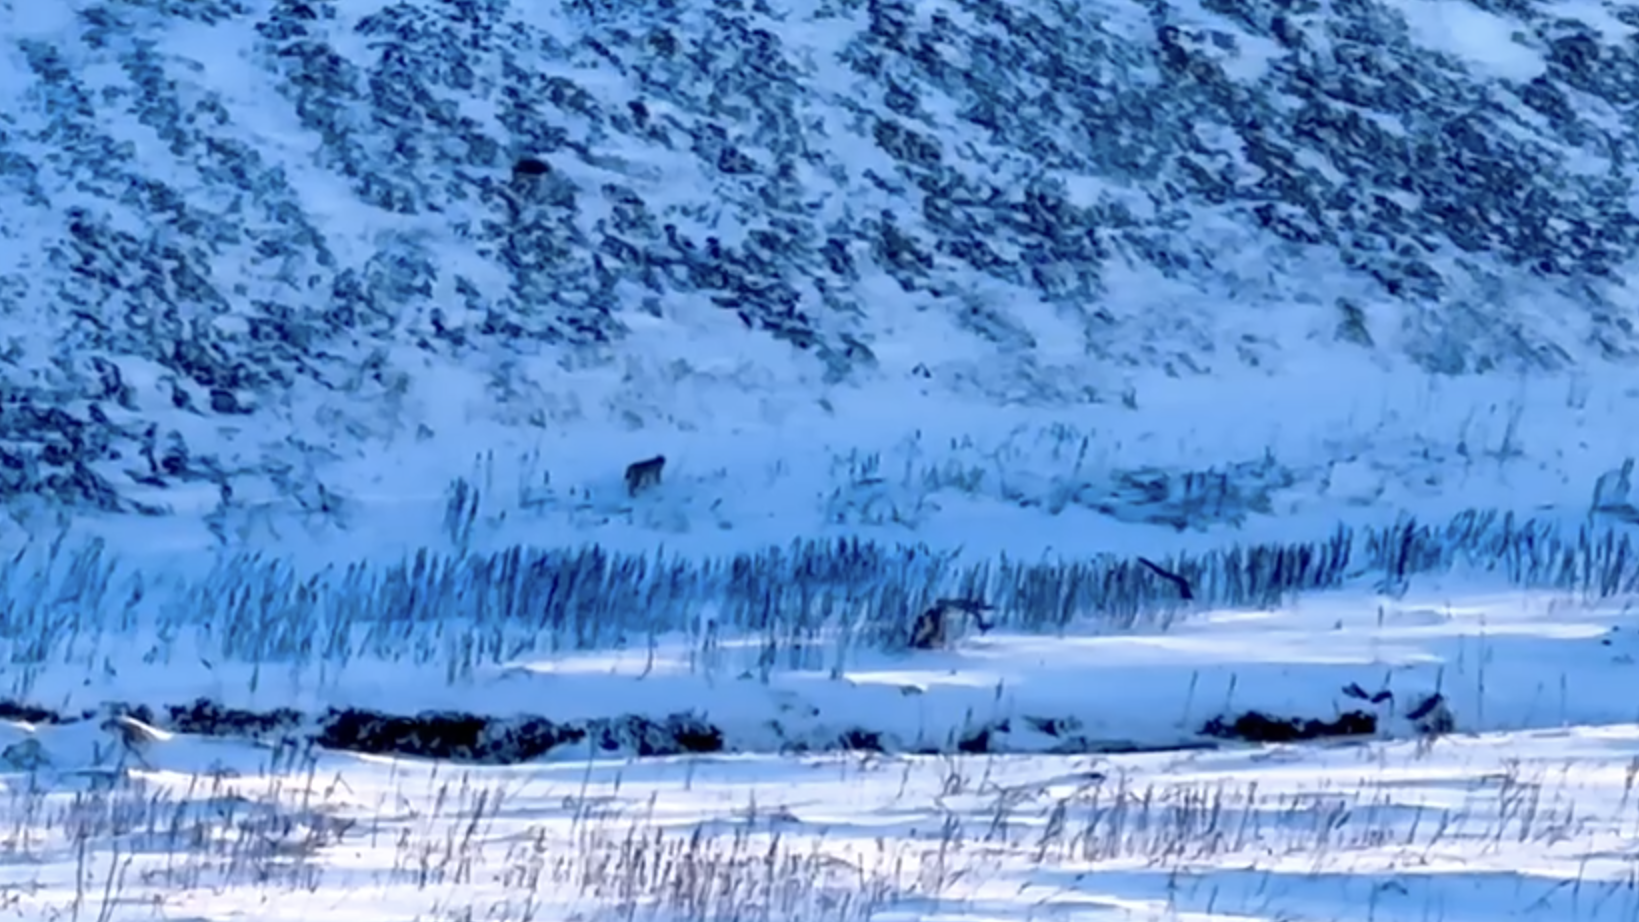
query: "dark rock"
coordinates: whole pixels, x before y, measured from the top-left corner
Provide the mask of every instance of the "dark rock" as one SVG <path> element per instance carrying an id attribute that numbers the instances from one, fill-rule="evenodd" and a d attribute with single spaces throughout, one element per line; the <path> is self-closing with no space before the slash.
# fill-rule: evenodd
<path id="1" fill-rule="evenodd" d="M 551 167 L 545 162 L 535 157 L 523 157 L 516 161 L 512 170 L 514 178 L 526 177 L 543 176 L 551 173 Z"/>
<path id="2" fill-rule="evenodd" d="M 8 700 L 0 700 L 0 720 L 6 720 L 41 725 L 57 724 L 67 722 L 57 713 L 51 710 Z"/>
<path id="3" fill-rule="evenodd" d="M 165 720 L 157 725 L 176 732 L 212 737 L 235 736 L 254 738 L 289 732 L 301 725 L 302 719 L 300 712 L 290 708 L 279 708 L 261 713 L 224 707 L 203 697 L 189 705 L 167 707 Z M 154 723 L 151 716 L 145 718 L 134 713 L 134 717 L 147 723 Z"/>
<path id="4" fill-rule="evenodd" d="M 1205 736 L 1259 743 L 1284 743 L 1329 738 L 1371 735 L 1377 731 L 1377 715 L 1362 711 L 1348 711 L 1331 720 L 1296 718 L 1275 718 L 1258 711 L 1248 711 L 1229 721 L 1222 716 L 1214 717 L 1203 726 L 1200 732 Z"/>
<path id="5" fill-rule="evenodd" d="M 209 398 L 212 411 L 221 414 L 236 414 L 244 412 L 233 392 L 222 388 L 214 388 L 210 391 Z"/>
<path id="6" fill-rule="evenodd" d="M 838 747 L 845 751 L 884 752 L 882 736 L 879 732 L 867 730 L 860 728 L 854 728 L 845 731 L 838 736 L 837 743 Z"/>
<path id="7" fill-rule="evenodd" d="M 723 743 L 721 731 L 690 714 L 673 714 L 658 723 L 640 715 L 628 715 L 608 721 L 592 721 L 586 730 L 598 746 L 606 752 L 625 751 L 641 757 L 664 756 L 722 751 Z"/>
<path id="8" fill-rule="evenodd" d="M 984 754 L 991 751 L 992 733 L 992 728 L 986 727 L 965 734 L 958 740 L 956 745 L 959 752 L 966 754 Z"/>
<path id="9" fill-rule="evenodd" d="M 444 712 L 425 712 L 414 717 L 393 716 L 361 709 L 331 709 L 323 720 L 315 741 L 322 747 L 357 752 L 411 756 L 470 762 L 483 762 L 482 737 L 489 720 L 475 715 Z"/>
<path id="10" fill-rule="evenodd" d="M 583 740 L 587 734 L 583 729 L 563 724 L 558 724 L 543 718 L 532 717 L 511 721 L 498 721 L 491 724 L 485 735 L 485 761 L 496 764 L 513 764 L 525 762 L 545 756 L 558 746 Z"/>
<path id="11" fill-rule="evenodd" d="M 724 738 L 721 730 L 690 714 L 674 714 L 667 718 L 665 728 L 681 752 L 697 754 L 721 752 L 724 747 Z"/>

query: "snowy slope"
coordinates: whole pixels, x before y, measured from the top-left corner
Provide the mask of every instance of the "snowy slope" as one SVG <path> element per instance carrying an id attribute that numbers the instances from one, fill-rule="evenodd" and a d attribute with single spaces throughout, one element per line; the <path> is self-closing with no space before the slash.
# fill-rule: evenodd
<path id="1" fill-rule="evenodd" d="M 497 546 L 544 533 L 647 547 L 664 540 L 734 548 L 837 532 L 944 544 L 1072 553 L 1108 549 L 1111 522 L 1172 526 L 1322 533 L 1360 509 L 1450 514 L 1471 507 L 1585 513 L 1595 479 L 1638 452 L 1620 420 L 1632 398 L 1635 119 L 1639 68 L 1631 9 L 1600 2 L 1079 3 L 398 3 L 235 0 L 0 4 L 0 309 L 5 316 L 3 487 L 19 520 L 35 495 L 76 510 L 178 515 L 198 543 L 412 549 L 436 538 L 452 478 L 481 481 Z M 668 490 L 635 508 L 620 495 L 623 465 L 658 452 L 668 455 Z M 1187 491 L 1186 474 L 1206 477 L 1213 514 L 1145 509 L 1142 495 Z M 521 156 L 548 163 L 546 176 L 514 178 Z"/>
<path id="2" fill-rule="evenodd" d="M 1203 0 L 1187 2 L 1012 0 L 426 0 L 0 0 L 0 599 L 0 906 L 24 918 L 769 920 L 1631 920 L 1639 910 L 1637 824 L 1635 397 L 1639 15 L 1610 0 Z M 909 621 L 939 598 L 989 601 L 994 627 L 935 650 L 907 650 Z M 623 468 L 656 453 L 668 458 L 659 488 L 627 496 Z"/>

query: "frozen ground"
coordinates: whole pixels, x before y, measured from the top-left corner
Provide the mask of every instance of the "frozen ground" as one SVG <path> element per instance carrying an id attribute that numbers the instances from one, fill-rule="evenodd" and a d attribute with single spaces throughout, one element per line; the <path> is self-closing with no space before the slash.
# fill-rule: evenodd
<path id="1" fill-rule="evenodd" d="M 403 3 L 270 0 L 0 0 L 0 548 L 0 705 L 0 913 L 25 919 L 756 920 L 1630 920 L 1639 915 L 1639 718 L 1633 475 L 1638 320 L 1633 11 L 1608 1 L 1339 0 L 1281 12 L 1256 3 L 1013 2 Z M 629 761 L 632 737 L 586 737 L 509 767 L 371 756 L 308 746 L 334 708 L 564 723 L 687 712 L 717 732 L 715 754 Z M 1206 731 L 1253 711 L 1323 724 L 1357 711 L 1374 723 L 1354 739 L 1252 747 Z M 905 650 L 907 621 L 941 596 L 985 598 L 999 626 L 936 651 Z M 291 718 L 264 732 L 208 738 L 177 733 L 169 708 L 198 700 Z M 103 717 L 133 707 L 155 715 L 155 738 L 127 746 Z M 625 465 L 665 454 L 660 486 L 629 497 Z M 1183 573 L 1194 594 L 1173 593 L 1137 555 Z M 512 174 L 526 155 L 551 167 L 538 182 Z"/>
<path id="2" fill-rule="evenodd" d="M 570 744 L 531 764 L 497 767 L 338 753 L 274 738 L 256 742 L 162 733 L 129 744 L 96 719 L 60 725 L 1 725 L 0 894 L 20 918 L 383 920 L 484 919 L 831 920 L 1432 920 L 1629 920 L 1639 908 L 1639 808 L 1631 791 L 1639 766 L 1639 707 L 1632 695 L 1639 631 L 1624 602 L 1541 592 L 1485 593 L 1453 581 L 1393 599 L 1335 592 L 1301 597 L 1276 611 L 1207 611 L 1163 629 L 1055 637 L 990 633 L 941 652 L 854 652 L 837 672 L 778 662 L 761 677 L 755 649 L 677 641 L 645 649 L 539 657 L 457 677 L 430 664 L 358 662 L 323 672 L 143 661 L 139 639 L 100 654 L 100 676 L 67 662 L 36 672 L 32 699 L 66 707 L 117 699 L 157 704 L 203 694 L 233 706 L 349 704 L 405 713 L 423 707 L 574 717 L 695 708 L 724 728 L 727 746 L 754 752 L 633 760 Z M 1377 737 L 1256 747 L 1206 739 L 1204 722 L 1252 708 L 1324 720 L 1357 708 L 1381 715 Z M 774 754 L 775 747 L 832 744 L 840 733 L 878 733 L 889 750 L 950 743 L 982 726 L 994 730 L 987 746 L 1040 755 Z M 1177 747 L 1216 742 L 1224 749 L 1057 756 L 1051 750 L 1113 744 Z M 1456 733 L 1405 714 L 1438 690 Z"/>
<path id="3" fill-rule="evenodd" d="M 325 920 L 565 919 L 840 920 L 1101 920 L 1463 922 L 1629 920 L 1639 911 L 1636 777 L 1639 731 L 1630 725 L 1406 742 L 1100 757 L 724 757 L 471 769 L 328 754 L 300 765 L 240 746 L 175 738 L 152 744 L 119 784 L 102 774 L 69 774 L 51 785 L 9 776 L 0 806 L 0 888 L 7 911 L 20 918 Z"/>
<path id="4" fill-rule="evenodd" d="M 20 673 L 10 690 L 14 699 L 73 715 L 114 702 L 157 711 L 205 698 L 225 707 L 263 713 L 294 707 L 311 723 L 332 707 L 410 716 L 429 711 L 478 715 L 499 721 L 529 716 L 570 724 L 635 714 L 659 720 L 673 713 L 695 713 L 722 732 L 721 747 L 732 752 L 772 752 L 858 746 L 897 752 L 1081 752 L 1211 745 L 1208 722 L 1253 711 L 1277 717 L 1329 721 L 1348 711 L 1373 714 L 1379 736 L 1416 736 L 1429 722 L 1410 719 L 1438 693 L 1442 711 L 1464 732 L 1639 723 L 1639 702 L 1631 694 L 1639 653 L 1639 620 L 1621 600 L 1599 604 L 1544 593 L 1440 594 L 1424 590 L 1400 600 L 1349 594 L 1309 595 L 1277 611 L 1209 611 L 1172 625 L 1110 632 L 1087 626 L 1062 634 L 996 632 L 964 638 L 948 651 L 853 649 L 831 634 L 773 647 L 756 639 L 666 635 L 617 650 L 538 652 L 452 670 L 446 649 L 400 659 L 363 651 L 351 660 L 224 659 L 194 634 L 163 645 L 141 633 L 91 640 L 50 666 Z M 591 743 L 557 746 L 549 758 L 575 760 L 600 750 Z"/>
<path id="5" fill-rule="evenodd" d="M 615 552 L 719 556 L 808 540 L 857 538 L 887 545 L 912 544 L 983 559 L 1065 560 L 1112 552 L 1158 555 L 1244 543 L 1314 540 L 1341 525 L 1384 525 L 1409 514 L 1429 522 L 1476 510 L 1601 526 L 1639 521 L 1624 468 L 1639 456 L 1639 434 L 1628 424 L 1639 376 L 1621 367 L 1561 375 L 1446 377 L 1391 363 L 1383 366 L 1317 351 L 1273 372 L 1225 372 L 1210 383 L 1135 372 L 1138 407 L 1094 406 L 1073 412 L 1023 406 L 990 407 L 891 384 L 829 392 L 823 409 L 801 385 L 713 389 L 702 397 L 712 410 L 685 425 L 631 428 L 583 419 L 544 430 L 496 424 L 467 369 L 429 370 L 413 387 L 415 414 L 439 436 L 350 446 L 325 465 L 326 504 L 306 510 L 243 488 L 226 505 L 209 482 L 155 491 L 175 513 L 159 528 L 150 517 L 77 513 L 69 519 L 20 499 L 9 511 L 18 527 L 0 531 L 0 548 L 55 538 L 61 528 L 108 538 L 126 560 L 155 559 L 171 568 L 252 547 L 309 569 L 357 560 L 394 561 L 421 550 L 491 552 L 519 545 L 595 544 Z M 627 463 L 657 454 L 668 459 L 660 487 L 630 498 L 621 477 Z M 565 375 L 558 385 L 585 398 L 599 391 L 597 375 Z M 225 436 L 227 446 L 256 432 L 243 426 Z M 641 387 L 667 393 L 668 383 L 652 379 Z"/>
<path id="6" fill-rule="evenodd" d="M 528 636 L 529 591 L 504 571 L 484 579 L 436 568 L 305 581 L 246 563 L 238 584 L 217 575 L 137 580 L 84 554 L 51 555 L 55 567 L 13 567 L 5 580 L 10 697 L 67 714 L 112 703 L 163 709 L 202 696 L 232 708 L 297 707 L 300 725 L 246 739 L 163 734 L 128 746 L 100 719 L 2 726 L 1 894 L 21 918 L 304 919 L 1010 920 L 1015 919 L 1362 920 L 1629 919 L 1639 898 L 1639 816 L 1629 794 L 1639 763 L 1639 706 L 1631 694 L 1639 649 L 1627 552 L 1613 540 L 1539 541 L 1529 529 L 1503 543 L 1448 540 L 1512 564 L 1502 570 L 1406 564 L 1408 582 L 1378 595 L 1370 563 L 1355 561 L 1342 589 L 1285 592 L 1276 606 L 1197 604 L 1124 622 L 1089 612 L 1027 632 L 1028 613 L 1001 611 L 1002 628 L 964 636 L 947 651 L 896 651 L 850 620 L 869 613 L 841 606 L 832 621 L 751 631 L 726 609 L 698 603 L 699 624 L 669 623 L 680 602 L 724 597 L 700 569 L 641 580 L 598 576 L 593 622 L 557 621 Z M 526 764 L 501 767 L 350 754 L 306 745 L 327 707 L 371 708 L 404 716 L 425 709 L 560 721 L 692 711 L 721 730 L 725 753 L 641 760 L 573 740 Z M 1359 710 L 1379 719 L 1362 737 L 1258 747 L 1212 737 L 1206 724 L 1252 710 L 1322 722 Z M 1510 579 L 1545 567 L 1551 588 L 1504 588 Z M 363 599 L 409 606 L 391 616 L 356 608 Z M 636 592 L 655 601 L 647 615 L 618 608 Z M 887 753 L 794 754 L 840 744 Z M 1170 751 L 1088 756 L 1090 750 L 1153 747 Z M 1442 544 L 1396 543 L 1414 557 Z M 588 578 L 567 565 L 549 583 Z M 1223 593 L 1197 572 L 1201 594 Z"/>
<path id="7" fill-rule="evenodd" d="M 451 482 L 463 477 L 481 493 L 469 541 L 483 546 L 592 540 L 611 548 L 739 549 L 842 534 L 1024 556 L 1174 547 L 1178 528 L 1208 543 L 1327 532 L 1339 521 L 1481 509 L 1585 515 L 1595 479 L 1639 454 L 1629 426 L 1639 303 L 1625 282 L 1637 260 L 1632 11 L 1605 0 L 1510 3 L 1507 17 L 1458 0 L 1361 1 L 1287 13 L 1245 3 L 1013 2 L 592 3 L 73 0 L 48 4 L 0 1 L 0 378 L 16 408 L 0 421 L 0 494 L 16 519 L 67 503 L 82 524 L 113 510 L 172 516 L 174 530 L 123 523 L 162 554 L 249 545 L 329 559 L 408 552 L 438 541 Z M 660 452 L 668 458 L 665 488 L 632 504 L 619 487 L 624 465 Z M 551 166 L 541 183 L 518 182 L 511 169 L 525 155 Z M 44 513 L 0 541 L 51 534 Z"/>

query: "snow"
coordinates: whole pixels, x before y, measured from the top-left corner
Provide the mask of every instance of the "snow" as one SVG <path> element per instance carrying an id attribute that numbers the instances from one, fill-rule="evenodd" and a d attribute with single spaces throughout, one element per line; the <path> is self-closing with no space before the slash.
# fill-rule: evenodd
<path id="1" fill-rule="evenodd" d="M 531 716 L 566 722 L 638 713 L 658 719 L 685 710 L 706 716 L 723 730 L 727 748 L 743 752 L 825 747 L 852 730 L 870 731 L 896 752 L 945 747 L 988 728 L 998 748 L 1026 752 L 1061 748 L 1154 749 L 1202 744 L 1201 726 L 1213 717 L 1253 710 L 1283 717 L 1327 720 L 1348 709 L 1377 712 L 1382 736 L 1413 734 L 1401 715 L 1438 691 L 1463 730 L 1488 732 L 1639 721 L 1639 706 L 1624 691 L 1639 651 L 1639 622 L 1623 605 L 1582 603 L 1552 595 L 1470 592 L 1391 599 L 1333 594 L 1306 597 L 1276 611 L 1207 611 L 1170 626 L 1109 633 L 1087 623 L 1057 637 L 997 631 L 964 638 L 955 649 L 891 654 L 849 647 L 836 629 L 808 641 L 782 644 L 770 663 L 763 642 L 721 629 L 714 635 L 662 635 L 618 649 L 530 654 L 451 671 L 452 646 L 423 663 L 372 654 L 364 643 L 350 662 L 233 660 L 185 632 L 166 643 L 137 632 L 87 654 L 40 672 L 15 693 L 66 714 L 113 701 L 161 709 L 205 697 L 227 707 L 261 711 L 288 706 L 313 715 L 330 708 L 359 708 L 398 714 L 450 710 L 499 718 Z M 1393 693 L 1384 705 L 1372 706 L 1343 689 Z M 1073 728 L 1055 735 L 1039 731 L 1049 720 Z"/>
<path id="2" fill-rule="evenodd" d="M 354 707 L 576 718 L 696 710 L 722 728 L 731 754 L 629 761 L 569 743 L 537 763 L 502 768 L 452 765 L 167 734 L 129 747 L 94 720 L 59 726 L 0 723 L 7 849 L 28 867 L 17 907 L 30 919 L 89 905 L 111 918 L 357 918 L 578 916 L 671 919 L 1037 918 L 1259 920 L 1502 918 L 1524 907 L 1563 920 L 1630 919 L 1639 710 L 1630 693 L 1639 640 L 1630 597 L 1497 590 L 1494 578 L 1446 575 L 1390 597 L 1351 590 L 1300 595 L 1275 608 L 1203 609 L 1176 623 L 1115 630 L 1079 623 L 1056 635 L 970 632 L 947 650 L 889 653 L 846 645 L 832 630 L 766 658 L 759 640 L 710 630 L 715 613 L 703 610 L 691 636 L 657 635 L 647 643 L 522 656 L 452 671 L 464 632 L 453 615 L 440 626 L 454 644 L 396 661 L 361 641 L 353 658 L 228 659 L 207 644 L 226 612 L 158 638 L 136 617 L 123 632 L 86 622 L 69 653 L 31 671 L 27 700 L 69 712 L 111 701 L 160 707 L 205 696 L 230 707 Z M 1359 708 L 1379 714 L 1378 739 L 1202 750 L 1204 723 L 1247 710 L 1322 720 Z M 775 755 L 781 749 L 823 746 L 845 732 L 875 732 L 892 752 L 950 745 L 984 727 L 1007 756 Z M 1431 692 L 1441 693 L 1458 732 L 1428 735 L 1405 714 Z M 1063 747 L 1117 750 L 1102 756 L 1053 754 Z M 89 875 L 104 893 L 75 886 Z"/>
<path id="3" fill-rule="evenodd" d="M 1630 794 L 1639 729 L 1574 726 L 1548 731 L 1409 742 L 1091 757 L 705 757 L 632 763 L 598 760 L 478 770 L 323 753 L 300 765 L 275 753 L 178 737 L 147 747 L 143 765 L 65 778 L 58 789 L 13 786 L 3 804 L 13 910 L 26 919 L 95 912 L 103 919 L 251 917 L 270 920 L 477 918 L 782 919 L 1026 919 L 1046 916 L 1096 920 L 1490 920 L 1523 916 L 1582 922 L 1631 919 L 1639 907 L 1631 882 L 1639 804 Z"/>
<path id="4" fill-rule="evenodd" d="M 1515 36 L 1521 30 L 1515 21 L 1479 7 L 1467 0 L 1401 0 L 1395 4 L 1403 13 L 1415 41 L 1431 50 L 1452 55 L 1482 74 L 1524 82 L 1544 73 L 1547 65 L 1541 54 L 1522 44 Z"/>
<path id="5" fill-rule="evenodd" d="M 54 4 L 41 4 L 23 0 L 0 0 L 0 23 L 4 23 L 4 33 L 8 36 L 35 38 L 59 38 L 73 27 L 75 19 L 73 5 L 68 3 Z"/>
<path id="6" fill-rule="evenodd" d="M 8 500 L 0 574 L 0 686 L 13 701 L 94 719 L 0 727 L 0 906 L 24 918 L 907 920 L 1632 920 L 1637 914 L 1634 781 L 1639 759 L 1631 479 L 1639 373 L 1601 360 L 1579 290 L 1454 254 L 1448 240 L 1402 234 L 1452 286 L 1438 303 L 1386 297 L 1337 251 L 1280 246 L 1238 213 L 1081 163 L 1048 163 L 959 115 L 973 100 L 911 79 L 918 94 L 902 126 L 939 137 L 943 165 L 972 187 L 1059 189 L 1066 205 L 1173 238 L 1191 271 L 1163 271 L 1117 246 L 1088 297 L 1070 300 L 940 260 L 916 291 L 866 259 L 830 322 L 874 355 L 839 381 L 813 352 L 758 334 L 699 287 L 652 298 L 624 276 L 611 295 L 626 337 L 577 352 L 537 342 L 438 350 L 358 333 L 314 379 L 243 396 L 267 412 L 226 419 L 172 406 L 175 370 L 146 354 L 113 357 L 137 409 L 105 407 L 122 427 L 157 422 L 238 475 L 231 503 L 216 482 L 178 481 L 123 494 L 169 508 L 166 518 L 79 515 Z M 367 206 L 326 157 L 332 143 L 277 95 L 247 18 L 153 29 L 179 99 L 212 102 L 289 188 L 229 191 L 134 116 L 98 125 L 168 183 L 251 228 L 310 220 L 346 268 L 421 248 L 438 254 L 435 302 L 451 327 L 479 328 L 485 313 L 460 303 L 456 273 L 498 292 L 511 282 L 460 223 L 493 219 L 472 191 L 507 165 L 424 161 L 430 207 L 412 216 Z M 475 767 L 156 730 L 132 744 L 101 717 L 113 706 L 165 709 L 203 699 L 234 709 L 297 708 L 309 725 L 330 707 L 579 721 L 693 712 L 723 731 L 724 754 L 628 760 L 573 742 L 528 765 Z M 780 37 L 805 73 L 786 114 L 805 126 L 791 155 L 815 233 L 895 210 L 907 234 L 934 240 L 920 206 L 898 162 L 867 140 L 883 87 L 841 59 L 882 11 L 820 3 L 748 19 Z M 709 162 L 599 124 L 596 155 L 552 159 L 582 198 L 569 228 L 588 237 L 614 213 L 607 184 L 624 183 L 689 239 L 742 246 L 754 229 L 746 195 Z M 1341 532 L 1355 543 L 1335 586 L 1277 586 L 1273 601 L 1228 603 L 1227 576 L 1187 601 L 1118 586 L 1119 563 L 1324 540 Z M 44 150 L 52 131 L 24 56 L 4 42 L 0 141 L 46 165 L 50 209 L 29 200 L 5 217 L 7 249 L 104 193 Z M 1547 67 L 1513 22 L 1459 0 L 1397 2 L 1414 40 L 1487 78 L 1529 82 Z M 1199 67 L 1249 93 L 1297 65 L 1227 15 L 1188 4 L 1167 14 Z M 116 52 L 80 39 L 74 5 L 0 0 L 0 33 L 56 47 L 98 99 L 133 94 Z M 902 650 L 872 630 L 959 586 L 965 572 L 1000 606 L 1001 626 L 935 650 Z M 682 95 L 566 53 L 525 48 L 518 66 L 566 76 L 616 111 L 633 99 L 674 131 L 703 117 Z M 253 298 L 326 299 L 272 276 L 318 270 L 300 254 L 275 273 L 248 247 L 213 251 L 236 312 L 207 319 L 228 346 L 252 337 Z M 1321 722 L 1358 710 L 1377 718 L 1371 738 L 1253 746 L 1206 732 L 1248 711 Z M 1462 543 L 1439 530 L 1462 514 L 1515 515 L 1508 541 L 1471 541 L 1428 567 L 1367 546 L 1415 514 L 1440 552 Z M 1228 201 L 1257 182 L 1245 121 L 1179 118 Z M 888 558 L 874 585 L 800 578 L 793 543 L 850 540 Z M 1157 27 L 1144 4 L 1039 5 L 1099 43 L 1150 42 Z M 1147 47 L 1120 60 L 1055 57 L 1088 91 L 1165 83 Z M 1561 143 L 1544 114 L 1496 130 L 1597 176 L 1618 148 Z M 1349 151 L 1295 145 L 1290 162 L 1320 188 L 1357 182 Z M 18 380 L 59 374 L 42 356 L 74 348 L 20 321 Z M 1612 4 L 1582 0 L 1550 6 L 1618 43 L 1632 39 Z M 352 27 L 383 4 L 351 5 L 324 33 L 357 66 L 377 53 Z M 540 38 L 577 39 L 579 12 L 515 4 Z M 663 483 L 634 498 L 620 477 L 627 463 L 665 454 Z M 1023 108 L 1055 106 L 1046 59 L 1016 81 Z M 1005 35 L 972 10 L 919 1 L 913 14 Z M 1493 336 L 1543 367 L 1474 368 Z M 1577 112 L 1609 129 L 1626 110 L 1566 91 Z M 991 65 L 955 43 L 918 51 L 964 71 Z M 806 755 L 847 737 L 876 740 L 886 753 Z M 1361 122 L 1409 134 L 1401 113 L 1356 105 Z M 55 265 L 30 243 L 10 266 L 29 278 Z M 1620 328 L 1633 296 L 1613 288 L 1598 306 Z M 1305 13 L 1292 25 L 1329 56 L 1323 20 Z M 493 96 L 459 109 L 500 136 Z M 1381 190 L 1415 213 L 1431 188 Z M 115 208 L 108 221 L 136 232 L 153 216 Z M 1438 696 L 1452 729 L 1411 717 Z M 745 153 L 766 170 L 782 152 L 760 140 Z M 1357 315 L 1370 346 L 1336 334 Z M 1567 209 L 1554 233 L 1592 226 Z M 580 547 L 598 566 L 549 557 Z"/>
<path id="7" fill-rule="evenodd" d="M 1548 5 L 1555 15 L 1583 22 L 1593 27 L 1609 43 L 1618 44 L 1631 38 L 1639 28 L 1624 22 L 1617 14 L 1621 6 L 1608 0 L 1558 0 Z"/>
<path id="8" fill-rule="evenodd" d="M 306 529 L 286 513 L 242 514 L 243 540 L 299 558 L 397 560 L 423 546 L 439 546 L 449 483 L 463 477 L 482 493 L 472 551 L 546 542 L 550 534 L 643 554 L 659 545 L 692 556 L 723 555 L 808 538 L 858 537 L 887 544 L 918 543 L 971 556 L 1069 559 L 1118 550 L 1149 554 L 1238 543 L 1318 538 L 1340 524 L 1385 524 L 1410 510 L 1427 522 L 1478 509 L 1580 522 L 1590 509 L 1594 481 L 1639 454 L 1639 435 L 1621 423 L 1639 379 L 1625 371 L 1451 378 L 1319 351 L 1281 358 L 1273 369 L 1216 375 L 1210 385 L 1153 374 L 1093 368 L 1106 400 L 1072 414 L 1050 406 L 1002 405 L 883 382 L 870 390 L 803 391 L 801 381 L 775 381 L 725 360 L 705 378 L 706 358 L 682 381 L 635 371 L 622 383 L 592 372 L 573 376 L 545 362 L 533 405 L 544 426 L 508 425 L 487 408 L 483 380 L 475 370 L 430 363 L 413 377 L 400 413 L 429 427 L 432 439 L 394 438 L 387 451 L 350 450 L 326 467 L 326 482 L 354 510 L 346 528 Z M 1292 479 L 1267 490 L 1267 506 L 1194 521 L 1184 530 L 1138 521 L 1145 509 L 1101 511 L 1093 505 L 1122 473 L 1155 468 L 1181 475 L 1267 460 Z M 104 534 L 135 554 L 155 540 L 171 550 L 212 557 L 216 543 L 203 531 L 86 519 L 75 526 L 85 534 Z M 635 429 L 589 419 L 590 406 L 627 400 L 685 400 L 707 411 L 687 427 Z M 663 487 L 631 500 L 620 478 L 626 463 L 657 454 L 668 458 Z M 926 363 L 937 364 L 940 339 L 925 315 L 911 315 Z M 1021 310 L 1045 335 L 1052 335 L 1050 313 Z M 1069 373 L 1089 373 L 1085 364 L 1066 364 Z"/>

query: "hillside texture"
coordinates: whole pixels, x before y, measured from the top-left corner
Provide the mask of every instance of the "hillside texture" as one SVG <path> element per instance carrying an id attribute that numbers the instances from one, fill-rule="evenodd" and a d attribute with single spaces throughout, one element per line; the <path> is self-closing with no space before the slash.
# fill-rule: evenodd
<path id="1" fill-rule="evenodd" d="M 1639 13 L 1618 4 L 1203 0 L 1202 4 L 880 0 L 332 3 L 291 0 L 5 0 L 0 14 L 0 495 L 35 493 L 102 510 L 163 512 L 183 482 L 226 494 L 251 470 L 317 510 L 330 502 L 310 472 L 344 444 L 418 432 L 413 382 L 428 366 L 471 368 L 502 417 L 522 425 L 621 415 L 613 406 L 564 409 L 526 371 L 549 363 L 560 381 L 635 364 L 689 374 L 653 342 L 684 329 L 823 390 L 916 376 L 973 399 L 1069 406 L 1115 400 L 1123 373 L 1144 369 L 1179 377 L 1269 365 L 1302 348 L 1360 351 L 1443 374 L 1546 370 L 1633 354 L 1635 299 L 1625 280 L 1639 247 Z M 224 428 L 256 433 L 232 452 L 218 446 Z"/>

